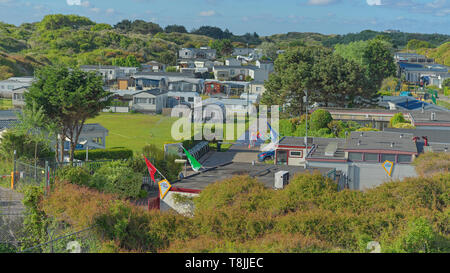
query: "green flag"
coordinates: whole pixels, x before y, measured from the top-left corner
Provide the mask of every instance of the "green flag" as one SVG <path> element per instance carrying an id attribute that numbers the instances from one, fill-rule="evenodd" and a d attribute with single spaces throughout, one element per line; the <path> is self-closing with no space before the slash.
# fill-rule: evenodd
<path id="1" fill-rule="evenodd" d="M 188 151 L 183 147 L 183 149 L 190 163 L 193 170 L 197 172 L 198 172 L 199 169 L 203 167 L 202 166 Z"/>

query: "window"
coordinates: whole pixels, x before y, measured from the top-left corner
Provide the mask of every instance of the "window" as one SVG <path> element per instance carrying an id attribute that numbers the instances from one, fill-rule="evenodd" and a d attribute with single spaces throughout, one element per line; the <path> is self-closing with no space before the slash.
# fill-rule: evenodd
<path id="1" fill-rule="evenodd" d="M 397 163 L 411 163 L 412 159 L 412 156 L 410 155 L 398 155 L 397 161 L 399 162 Z"/>
<path id="2" fill-rule="evenodd" d="M 370 162 L 378 162 L 379 160 L 379 154 L 370 153 L 366 153 L 365 156 L 365 161 Z"/>
<path id="3" fill-rule="evenodd" d="M 142 104 L 140 103 L 145 104 L 148 102 L 146 98 L 135 98 L 135 103 L 137 104 Z"/>
<path id="4" fill-rule="evenodd" d="M 349 153 L 348 157 L 350 161 L 363 161 L 363 153 L 355 153 L 349 152 Z"/>
<path id="5" fill-rule="evenodd" d="M 194 102 L 194 97 L 188 97 L 188 102 Z"/>
<path id="6" fill-rule="evenodd" d="M 184 97 L 180 97 L 180 101 L 183 102 L 185 102 L 185 98 Z"/>
<path id="7" fill-rule="evenodd" d="M 7 89 L 11 90 L 15 88 L 13 87 L 15 86 L 9 85 L 8 84 Z"/>
<path id="8" fill-rule="evenodd" d="M 393 162 L 395 162 L 396 155 L 394 154 L 382 154 L 381 157 L 381 162 L 385 162 L 387 160 Z"/>
<path id="9" fill-rule="evenodd" d="M 290 157 L 294 157 L 301 158 L 302 156 L 302 151 L 290 151 L 289 157 L 290 155 Z"/>
<path id="10" fill-rule="evenodd" d="M 256 87 L 256 91 L 259 91 L 257 92 L 261 91 L 261 87 Z"/>

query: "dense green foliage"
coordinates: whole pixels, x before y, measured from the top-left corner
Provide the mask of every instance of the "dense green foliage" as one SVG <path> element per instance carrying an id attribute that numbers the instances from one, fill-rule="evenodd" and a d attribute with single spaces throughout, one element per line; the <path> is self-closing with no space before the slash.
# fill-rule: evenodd
<path id="1" fill-rule="evenodd" d="M 268 105 L 285 105 L 285 112 L 295 115 L 302 114 L 305 110 L 305 106 L 303 98 L 305 90 L 308 90 L 308 100 L 311 102 L 320 102 L 327 106 L 332 103 L 336 106 L 345 106 L 370 103 L 370 99 L 376 94 L 376 90 L 372 84 L 375 80 L 371 75 L 370 79 L 363 68 L 354 61 L 345 59 L 339 55 L 333 54 L 331 50 L 322 47 L 314 46 L 291 48 L 277 58 L 274 65 L 275 73 L 269 74 L 269 80 L 265 82 L 266 91 L 263 93 L 261 102 Z"/>
<path id="2" fill-rule="evenodd" d="M 158 148 L 156 145 L 151 144 L 145 146 L 142 150 L 142 154 L 145 155 L 156 168 L 170 181 L 174 181 L 178 179 L 178 176 L 182 169 L 182 164 L 175 163 L 175 159 L 178 159 L 178 157 L 173 155 L 164 155 L 164 151 Z M 135 172 L 145 176 L 149 176 L 148 170 L 144 160 L 143 156 L 139 155 L 129 161 L 129 165 L 131 169 Z M 160 175 L 158 174 L 154 177 L 156 178 Z"/>
<path id="3" fill-rule="evenodd" d="M 450 42 L 447 42 L 443 44 L 436 48 L 422 48 L 417 50 L 416 49 L 417 53 L 425 55 L 430 58 L 434 58 L 435 62 L 448 66 L 450 66 Z"/>
<path id="4" fill-rule="evenodd" d="M 316 110 L 315 112 L 319 111 L 317 114 L 313 115 L 312 122 L 311 121 L 312 116 L 308 116 L 308 137 L 313 137 L 336 138 L 334 137 L 342 138 L 346 137 L 346 133 L 348 134 L 353 131 L 362 129 L 360 125 L 355 122 L 349 121 L 350 122 L 345 122 L 338 120 L 333 120 L 327 111 L 321 112 L 324 110 Z M 306 119 L 304 114 L 300 119 L 296 118 L 288 119 L 281 119 L 279 124 L 280 136 L 292 136 L 301 137 L 306 136 Z"/>
<path id="5" fill-rule="evenodd" d="M 47 66 L 38 70 L 36 74 L 36 79 L 25 95 L 26 108 L 35 107 L 42 109 L 45 117 L 45 123 L 48 125 L 52 124 L 55 135 L 57 133 L 68 138 L 70 142 L 70 160 L 72 163 L 76 145 L 84 125 L 87 119 L 97 116 L 102 109 L 109 105 L 110 101 L 110 92 L 103 89 L 103 83 L 101 77 L 94 72 L 85 72 L 78 69 L 70 69 L 64 66 Z M 63 160 L 63 152 L 60 159 Z"/>
<path id="6" fill-rule="evenodd" d="M 107 193 L 116 194 L 121 197 L 127 198 L 128 197 L 134 198 L 139 196 L 142 183 L 142 175 L 133 171 L 129 166 L 127 162 L 123 161 L 114 161 L 105 164 L 100 167 L 95 173 L 92 178 L 91 185 L 99 190 Z"/>
<path id="7" fill-rule="evenodd" d="M 319 129 L 327 127 L 327 126 L 333 119 L 331 115 L 328 111 L 322 109 L 318 109 L 311 114 L 310 121 L 310 126 L 311 130 L 319 130 Z"/>
<path id="8" fill-rule="evenodd" d="M 8 130 L 2 134 L 2 139 L 0 143 L 0 156 L 7 159 L 12 159 L 14 154 L 14 150 L 16 150 L 16 158 L 22 158 L 31 159 L 35 158 L 35 149 L 37 148 L 36 152 L 38 158 L 44 158 L 49 157 L 53 154 L 49 145 L 46 141 L 36 139 L 29 135 L 12 130 Z"/>
<path id="9" fill-rule="evenodd" d="M 208 185 L 194 201 L 195 209 L 193 216 L 188 217 L 171 213 L 149 212 L 102 194 L 73 185 L 58 184 L 51 196 L 43 202 L 42 210 L 75 227 L 97 224 L 95 228 L 104 244 L 115 243 L 106 251 L 113 252 L 141 251 L 146 252 L 370 252 L 366 245 L 372 240 L 380 243 L 382 252 L 448 252 L 450 247 L 448 232 L 448 200 L 450 176 L 446 173 L 428 177 L 410 178 L 403 181 L 390 182 L 365 192 L 348 190 L 338 191 L 335 183 L 317 173 L 295 176 L 285 189 L 276 191 L 265 187 L 255 179 L 244 176 L 238 176 Z"/>
<path id="10" fill-rule="evenodd" d="M 394 127 L 396 125 L 400 123 L 406 123 L 407 121 L 404 117 L 402 113 L 396 113 L 390 120 L 390 127 Z"/>
<path id="11" fill-rule="evenodd" d="M 60 181 L 65 181 L 74 184 L 82 186 L 89 186 L 89 182 L 91 178 L 91 174 L 88 172 L 86 168 L 80 167 L 73 167 L 69 165 L 67 165 L 62 168 L 58 169 L 57 176 L 58 177 Z"/>

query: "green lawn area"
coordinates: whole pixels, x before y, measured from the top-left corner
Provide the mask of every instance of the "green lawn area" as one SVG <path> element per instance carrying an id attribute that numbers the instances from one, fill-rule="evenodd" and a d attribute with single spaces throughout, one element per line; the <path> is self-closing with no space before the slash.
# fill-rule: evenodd
<path id="1" fill-rule="evenodd" d="M 148 144 L 152 144 L 156 145 L 162 149 L 164 144 L 181 142 L 172 139 L 171 132 L 172 124 L 179 119 L 160 115 L 149 115 L 134 113 L 101 113 L 98 117 L 89 120 L 85 123 L 98 123 L 100 124 L 109 130 L 109 136 L 106 137 L 106 148 L 121 147 L 129 148 L 136 152 L 140 153 L 143 147 Z M 227 144 L 223 144 L 222 149 L 226 150 L 231 145 Z M 248 129 L 248 120 L 246 120 L 245 128 Z M 235 136 L 238 137 L 236 133 L 237 130 L 235 128 Z M 224 131 L 226 131 L 225 126 L 224 127 Z M 192 130 L 194 127 L 192 124 Z"/>
<path id="2" fill-rule="evenodd" d="M 140 152 L 145 145 L 150 144 L 154 144 L 163 149 L 163 145 L 167 143 L 175 143 L 171 136 L 171 125 L 178 119 L 159 115 L 152 115 L 125 113 L 101 113 L 98 117 L 88 120 L 87 123 L 99 123 L 109 130 L 109 136 L 106 137 L 106 148 L 121 147 L 129 148 L 136 152 Z"/>
<path id="3" fill-rule="evenodd" d="M 8 110 L 14 107 L 12 105 L 12 100 L 10 99 L 6 99 L 0 98 L 0 110 Z"/>

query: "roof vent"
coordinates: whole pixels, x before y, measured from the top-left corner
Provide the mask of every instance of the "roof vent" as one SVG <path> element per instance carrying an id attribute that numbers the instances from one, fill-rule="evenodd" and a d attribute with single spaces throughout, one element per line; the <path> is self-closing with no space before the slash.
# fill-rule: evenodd
<path id="1" fill-rule="evenodd" d="M 444 150 L 444 152 L 448 152 L 448 147 L 445 147 Z"/>
<path id="2" fill-rule="evenodd" d="M 364 134 L 364 132 L 361 132 L 360 135 L 362 138 Z"/>
<path id="3" fill-rule="evenodd" d="M 400 138 L 403 138 L 404 135 L 402 134 L 400 134 Z"/>
<path id="4" fill-rule="evenodd" d="M 358 140 L 358 141 L 357 145 L 360 146 L 361 144 L 361 140 Z"/>
<path id="5" fill-rule="evenodd" d="M 394 146 L 394 142 L 390 142 L 392 143 L 390 145 L 392 149 Z"/>

